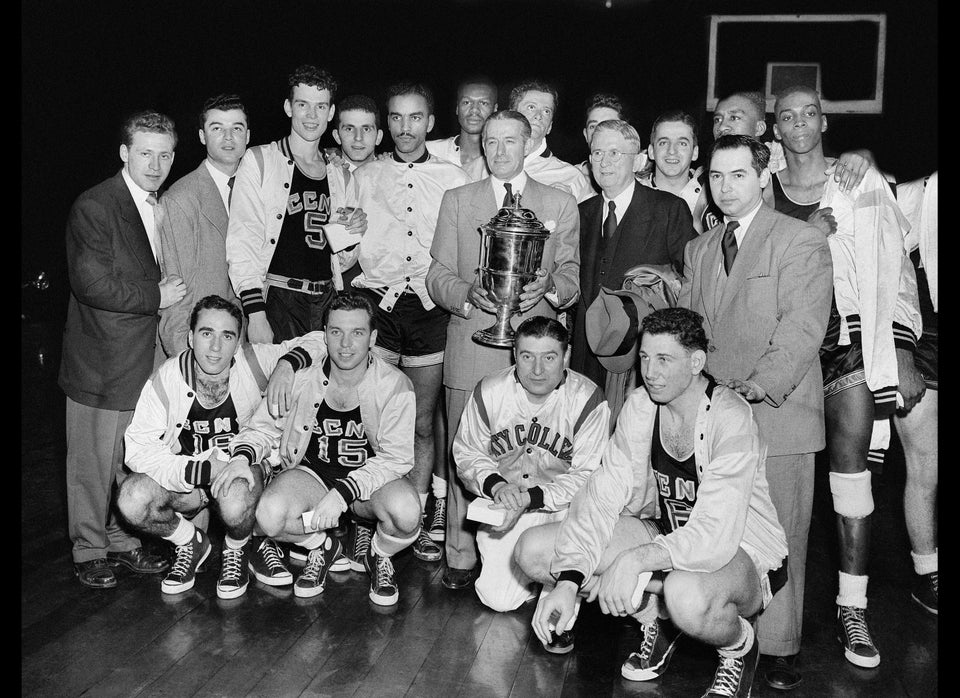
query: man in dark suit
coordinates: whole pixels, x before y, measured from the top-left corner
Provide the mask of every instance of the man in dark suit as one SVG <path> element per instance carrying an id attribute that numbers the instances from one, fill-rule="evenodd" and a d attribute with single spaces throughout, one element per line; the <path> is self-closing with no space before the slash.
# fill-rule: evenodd
<path id="1" fill-rule="evenodd" d="M 602 387 L 605 383 L 606 372 L 588 345 L 585 330 L 585 312 L 599 294 L 601 285 L 613 291 L 622 288 L 625 272 L 639 264 L 672 265 L 680 274 L 685 244 L 696 236 L 689 209 L 682 199 L 670 193 L 637 185 L 634 174 L 644 162 L 638 132 L 624 120 L 608 120 L 597 124 L 591 139 L 590 158 L 593 174 L 603 193 L 580 203 L 580 297 L 574 323 L 571 368 L 585 375 Z"/>
<path id="2" fill-rule="evenodd" d="M 179 277 L 161 277 L 153 211 L 157 193 L 170 172 L 177 138 L 171 118 L 157 112 L 145 111 L 130 116 L 122 125 L 119 153 L 124 165 L 119 173 L 80 195 L 70 211 L 66 231 L 66 251 L 71 292 L 64 335 L 59 384 L 66 394 L 67 486 L 68 522 L 75 571 L 83 585 L 95 588 L 113 588 L 118 583 L 110 565 L 122 565 L 140 573 L 161 573 L 168 563 L 145 552 L 137 539 L 122 530 L 110 508 L 113 482 L 122 478 L 123 438 L 141 389 L 153 370 L 158 328 L 158 310 L 169 306 L 184 296 L 185 286 Z"/>
<path id="3" fill-rule="evenodd" d="M 497 309 L 480 285 L 477 272 L 481 246 L 479 227 L 488 223 L 516 195 L 521 195 L 521 207 L 532 210 L 551 235 L 546 241 L 536 279 L 524 286 L 520 298 L 520 312 L 510 319 L 514 328 L 527 317 L 539 315 L 555 318 L 557 310 L 567 308 L 577 299 L 579 268 L 579 220 L 574 196 L 553 187 L 541 184 L 524 172 L 524 157 L 532 148 L 530 123 L 518 111 L 504 110 L 492 114 L 484 125 L 482 141 L 490 177 L 446 191 L 441 204 L 430 254 L 434 257 L 426 276 L 426 288 L 436 303 L 452 313 L 447 329 L 443 371 L 448 425 L 448 450 L 452 444 L 466 401 L 481 378 L 511 365 L 511 348 L 486 346 L 473 340 L 474 332 L 493 325 Z M 448 509 L 446 539 L 447 570 L 442 579 L 444 586 L 454 589 L 465 588 L 473 582 L 477 557 L 473 532 L 466 528 L 466 500 L 461 484 L 453 477 L 448 477 Z"/>
<path id="4" fill-rule="evenodd" d="M 763 202 L 762 189 L 769 181 L 769 150 L 758 139 L 743 135 L 720 136 L 712 145 L 708 174 L 713 199 L 724 213 L 724 221 L 688 244 L 684 256 L 684 277 L 679 304 L 702 314 L 709 342 L 706 369 L 721 384 L 736 390 L 753 404 L 753 412 L 768 450 L 766 473 L 771 498 L 788 539 L 788 580 L 761 617 L 758 633 L 761 653 L 784 659 L 799 652 L 802 624 L 804 577 L 808 533 L 812 508 L 815 452 L 825 446 L 823 382 L 818 352 L 826 331 L 833 291 L 833 264 L 826 236 L 812 224 L 780 214 Z M 800 683 L 799 673 L 791 664 L 783 674 L 792 677 L 777 687 L 787 690 Z"/>
<path id="5" fill-rule="evenodd" d="M 161 265 L 165 275 L 182 277 L 188 291 L 182 299 L 160 313 L 160 337 L 166 357 L 170 357 L 187 348 L 191 312 L 200 299 L 213 294 L 239 303 L 229 281 L 225 244 L 230 196 L 236 171 L 249 143 L 250 135 L 245 108 L 237 95 L 220 94 L 206 100 L 201 110 L 199 120 L 199 139 L 206 148 L 207 156 L 195 170 L 182 177 L 170 187 L 157 207 L 157 227 L 162 253 Z"/>

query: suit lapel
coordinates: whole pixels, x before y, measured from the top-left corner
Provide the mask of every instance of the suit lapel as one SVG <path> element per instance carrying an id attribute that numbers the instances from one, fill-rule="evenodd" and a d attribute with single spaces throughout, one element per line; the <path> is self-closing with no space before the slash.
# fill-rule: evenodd
<path id="1" fill-rule="evenodd" d="M 228 219 L 228 215 L 219 191 L 205 163 L 203 161 L 197 171 L 199 186 L 199 196 L 201 204 L 201 213 L 221 235 L 225 241 Z"/>
<path id="2" fill-rule="evenodd" d="M 649 211 L 645 208 L 642 200 L 643 196 L 642 189 L 644 185 L 637 182 L 630 203 L 625 214 L 618 219 L 618 225 L 613 237 L 608 243 L 614 257 L 619 253 L 620 240 L 624 237 L 623 232 L 629 230 L 642 230 L 644 222 L 649 218 Z M 649 243 L 649 235 L 633 236 L 631 241 L 636 243 L 640 246 L 636 253 L 636 259 L 645 259 L 645 249 Z M 600 226 L 602 227 L 603 211 L 601 207 L 600 215 L 601 221 Z"/>
<path id="3" fill-rule="evenodd" d="M 704 310 L 705 318 L 712 325 L 716 316 L 718 284 L 718 271 L 721 260 L 720 241 L 723 227 L 718 225 L 703 235 L 708 236 L 699 264 L 698 274 L 700 283 L 701 304 Z"/>
<path id="4" fill-rule="evenodd" d="M 580 231 L 581 247 L 581 277 L 583 281 L 581 285 L 581 293 L 586 289 L 592 290 L 598 277 L 599 265 L 598 261 L 600 248 L 602 243 L 602 196 L 598 196 L 599 204 L 592 200 L 584 206 Z M 588 296 L 593 294 L 588 292 Z"/>
<path id="5" fill-rule="evenodd" d="M 117 204 L 119 215 L 123 223 L 120 227 L 120 233 L 127 242 L 145 273 L 149 273 L 152 269 L 158 271 L 159 267 L 153 253 L 148 236 L 136 205 L 128 188 L 120 173 L 115 178 L 116 185 L 114 194 Z"/>
<path id="6" fill-rule="evenodd" d="M 733 266 L 732 272 L 726 282 L 718 310 L 718 316 L 722 315 L 742 286 L 749 272 L 755 268 L 762 247 L 773 226 L 773 219 L 764 203 L 760 208 L 747 230 Z M 719 243 L 717 247 L 719 256 Z"/>

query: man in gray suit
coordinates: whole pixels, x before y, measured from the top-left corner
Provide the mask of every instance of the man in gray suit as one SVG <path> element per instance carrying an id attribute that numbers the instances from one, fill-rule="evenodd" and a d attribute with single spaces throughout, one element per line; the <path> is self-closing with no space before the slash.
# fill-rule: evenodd
<path id="1" fill-rule="evenodd" d="M 166 274 L 180 276 L 187 286 L 187 293 L 181 300 L 160 312 L 160 338 L 165 353 L 169 358 L 186 348 L 192 309 L 200 299 L 213 294 L 237 302 L 228 275 L 225 246 L 230 196 L 236 171 L 249 143 L 250 135 L 245 107 L 235 94 L 220 94 L 206 100 L 199 115 L 199 139 L 206 146 L 207 156 L 197 168 L 173 184 L 158 206 L 158 230 L 162 253 L 161 264 Z"/>
<path id="2" fill-rule="evenodd" d="M 524 172 L 524 158 L 532 148 L 530 123 L 520 112 L 504 109 L 489 116 L 483 128 L 482 141 L 490 177 L 446 191 L 442 201 L 431 250 L 433 259 L 426 278 L 427 290 L 436 303 L 452 313 L 447 331 L 443 372 L 448 424 L 448 450 L 451 444 L 468 397 L 481 378 L 511 365 L 511 349 L 482 345 L 471 339 L 474 332 L 492 325 L 497 308 L 481 287 L 477 274 L 481 245 L 479 227 L 489 222 L 501 206 L 511 204 L 513 196 L 521 195 L 521 206 L 531 210 L 550 232 L 536 279 L 525 286 L 520 297 L 520 312 L 511 319 L 514 328 L 527 317 L 538 315 L 556 318 L 556 310 L 570 307 L 579 295 L 579 218 L 576 200 L 569 193 L 541 184 Z M 441 583 L 452 590 L 466 587 L 473 583 L 477 558 L 473 533 L 466 526 L 466 501 L 464 491 L 455 478 L 449 477 L 446 542 L 447 569 Z"/>
<path id="3" fill-rule="evenodd" d="M 833 289 L 832 260 L 825 236 L 813 225 L 779 214 L 762 201 L 762 190 L 771 178 L 767 168 L 770 151 L 759 141 L 743 134 L 719 136 L 711 150 L 708 177 L 713 198 L 724 214 L 724 222 L 687 244 L 684 259 L 684 278 L 679 304 L 703 314 L 708 338 L 707 370 L 721 384 L 736 389 L 751 403 L 768 451 L 766 474 L 772 499 L 789 544 L 788 580 L 763 614 L 758 632 L 762 654 L 793 658 L 799 650 L 802 624 L 805 557 L 812 505 L 815 452 L 825 446 L 822 376 L 817 353 L 825 334 Z M 788 689 L 800 682 L 799 673 L 791 666 L 794 679 Z"/>

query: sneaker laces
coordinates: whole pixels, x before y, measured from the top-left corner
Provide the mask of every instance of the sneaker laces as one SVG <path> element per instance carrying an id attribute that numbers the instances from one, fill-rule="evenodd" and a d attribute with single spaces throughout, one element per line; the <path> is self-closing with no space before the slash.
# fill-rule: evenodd
<path id="1" fill-rule="evenodd" d="M 312 582 L 316 582 L 319 578 L 325 563 L 324 549 L 321 547 L 309 552 L 307 563 L 300 578 Z"/>
<path id="2" fill-rule="evenodd" d="M 394 568 L 390 557 L 380 555 L 376 555 L 376 583 L 377 588 L 382 588 L 388 586 L 393 586 L 393 582 Z"/>
<path id="3" fill-rule="evenodd" d="M 242 571 L 243 553 L 242 549 L 233 549 L 225 547 L 222 552 L 221 583 L 236 581 L 240 579 Z"/>
<path id="4" fill-rule="evenodd" d="M 933 571 L 929 576 L 934 594 L 938 597 L 938 571 Z"/>
<path id="5" fill-rule="evenodd" d="M 194 539 L 191 542 L 186 544 L 175 547 L 176 559 L 169 573 L 171 576 L 182 577 L 188 574 L 193 557 L 193 551 Z"/>
<path id="6" fill-rule="evenodd" d="M 722 696 L 736 696 L 742 676 L 744 661 L 743 657 L 734 658 L 721 656 L 719 665 L 715 674 L 714 682 L 709 692 L 710 693 Z"/>
<path id="7" fill-rule="evenodd" d="M 357 521 L 356 528 L 356 534 L 354 547 L 355 557 L 360 560 L 362 556 L 369 548 L 372 535 L 372 531 L 370 527 Z"/>
<path id="8" fill-rule="evenodd" d="M 284 567 L 281 558 L 282 554 L 279 550 L 278 546 L 266 537 L 261 543 L 258 549 L 268 568 L 272 570 L 279 567 Z"/>
<path id="9" fill-rule="evenodd" d="M 435 505 L 432 518 L 431 528 L 439 528 L 443 527 L 445 523 L 446 505 L 446 498 L 435 498 Z"/>
<path id="10" fill-rule="evenodd" d="M 841 606 L 841 620 L 850 642 L 853 645 L 860 644 L 872 647 L 874 646 L 865 617 L 865 609 L 848 606 Z"/>
<path id="11" fill-rule="evenodd" d="M 641 659 L 645 661 L 649 659 L 654 649 L 659 633 L 659 622 L 654 622 L 643 626 L 644 634 L 644 638 L 638 653 Z"/>
<path id="12" fill-rule="evenodd" d="M 422 545 L 425 544 L 432 545 L 433 541 L 430 538 L 426 528 L 425 529 L 422 525 L 418 534 L 418 544 Z"/>

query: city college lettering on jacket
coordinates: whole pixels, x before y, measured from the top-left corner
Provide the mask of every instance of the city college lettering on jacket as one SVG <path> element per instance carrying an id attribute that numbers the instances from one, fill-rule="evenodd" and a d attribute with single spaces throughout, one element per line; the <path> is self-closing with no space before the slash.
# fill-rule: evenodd
<path id="1" fill-rule="evenodd" d="M 573 441 L 549 426 L 543 426 L 535 420 L 525 424 L 517 424 L 492 434 L 490 438 L 490 452 L 493 457 L 497 458 L 526 445 L 543 449 L 548 451 L 554 456 L 569 463 L 572 459 L 573 451 Z"/>

